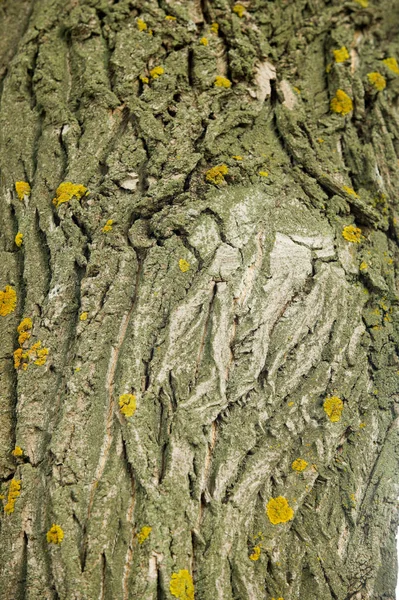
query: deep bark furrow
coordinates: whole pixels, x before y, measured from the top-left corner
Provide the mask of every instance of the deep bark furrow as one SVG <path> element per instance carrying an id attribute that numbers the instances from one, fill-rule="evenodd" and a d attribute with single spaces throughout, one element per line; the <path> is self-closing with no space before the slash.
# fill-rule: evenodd
<path id="1" fill-rule="evenodd" d="M 226 2 L 101 1 L 63 2 L 15 2 L 30 17 L 18 25 L 11 0 L 3 0 L 0 10 L 9 26 L 0 42 L 1 103 L 0 107 L 1 237 L 0 289 L 16 286 L 18 310 L 0 319 L 3 376 L 0 465 L 5 506 L 12 476 L 23 485 L 13 512 L 0 518 L 0 542 L 7 560 L 0 577 L 4 598 L 172 600 L 171 575 L 187 569 L 193 575 L 196 600 L 325 600 L 377 600 L 394 595 L 394 577 L 388 574 L 386 553 L 393 553 L 397 511 L 397 439 L 394 431 L 398 397 L 397 209 L 399 133 L 397 118 L 398 76 L 382 59 L 399 55 L 395 33 L 399 16 L 387 1 L 366 8 L 360 3 L 253 0 L 243 5 Z M 50 351 L 44 364 L 13 371 L 12 353 L 18 346 L 16 328 L 23 316 L 33 318 L 31 345 L 39 340 Z M 294 512 L 292 521 L 274 526 L 265 513 L 269 499 L 284 495 Z M 87 186 L 89 194 L 55 206 L 51 202 L 63 180 Z M 354 101 L 347 117 L 331 111 L 331 101 L 340 88 Z M 322 405 L 332 395 L 344 400 L 340 422 L 330 421 Z M 118 398 L 133 393 L 138 406 L 130 418 L 121 413 Z M 46 532 L 54 522 L 65 531 L 61 546 L 46 543 Z M 15 181 L 29 180 L 33 192 L 22 201 L 15 194 Z M 368 74 L 378 71 L 385 76 L 386 88 L 378 92 Z M 347 226 L 361 228 L 359 244 L 343 235 Z M 15 228 L 25 235 L 22 248 L 14 246 Z M 301 473 L 291 466 L 299 457 L 308 464 Z M 346 47 L 350 54 L 340 62 L 334 53 Z M 22 458 L 10 454 L 16 444 L 24 449 Z"/>

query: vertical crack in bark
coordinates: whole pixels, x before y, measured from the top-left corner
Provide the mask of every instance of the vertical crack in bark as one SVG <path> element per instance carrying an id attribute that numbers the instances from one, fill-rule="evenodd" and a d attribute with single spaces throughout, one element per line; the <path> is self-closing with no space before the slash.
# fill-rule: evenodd
<path id="1" fill-rule="evenodd" d="M 130 477 L 131 485 L 131 498 L 126 517 L 127 522 L 131 528 L 131 533 L 126 554 L 123 572 L 122 586 L 123 594 L 123 600 L 129 600 L 129 579 L 131 568 L 133 555 L 135 532 L 135 528 L 133 525 L 134 515 L 134 511 L 136 500 L 136 487 L 135 480 L 131 464 L 127 459 L 125 444 L 123 444 L 124 448 L 124 455 Z"/>
<path id="2" fill-rule="evenodd" d="M 93 480 L 90 487 L 89 500 L 82 544 L 83 569 L 84 571 L 88 540 L 88 526 L 94 501 L 95 493 L 99 482 L 104 472 L 112 442 L 113 436 L 114 394 L 114 382 L 116 370 L 120 353 L 128 328 L 131 317 L 136 306 L 140 281 L 143 265 L 143 260 L 139 258 L 136 280 L 136 284 L 132 301 L 131 307 L 127 313 L 122 318 L 117 339 L 115 344 L 112 348 L 107 372 L 105 385 L 106 389 L 108 406 L 106 416 L 106 429 L 98 463 Z"/>

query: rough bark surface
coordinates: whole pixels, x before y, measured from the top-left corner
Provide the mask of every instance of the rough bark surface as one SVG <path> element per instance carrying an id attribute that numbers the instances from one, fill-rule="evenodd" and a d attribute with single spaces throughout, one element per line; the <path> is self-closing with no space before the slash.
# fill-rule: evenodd
<path id="1" fill-rule="evenodd" d="M 398 57 L 399 2 L 331 0 L 252 0 L 236 7 L 226 0 L 2 0 L 0 4 L 0 222 L 0 290 L 10 285 L 17 293 L 17 309 L 0 317 L 0 476 L 5 508 L 12 479 L 22 483 L 12 509 L 0 516 L 0 595 L 2 599 L 193 600 L 189 589 L 178 595 L 170 585 L 172 575 L 186 569 L 193 577 L 196 600 L 360 600 L 393 600 L 396 577 L 395 533 L 398 523 L 398 415 L 399 398 L 398 323 L 399 71 L 383 59 Z M 40 365 L 28 358 L 27 368 L 14 368 L 13 353 L 19 346 L 17 328 L 24 317 L 34 322 L 25 350 L 40 341 L 49 352 Z M 295 514 L 291 521 L 273 525 L 264 509 L 271 498 L 286 497 Z M 90 194 L 55 206 L 52 201 L 61 182 L 85 185 Z M 331 111 L 330 102 L 340 88 L 354 101 L 347 116 Z M 342 419 L 331 422 L 322 406 L 331 395 L 343 399 Z M 138 408 L 130 418 L 120 411 L 119 396 L 135 394 Z M 46 534 L 54 522 L 65 533 L 61 544 L 47 543 Z M 360 243 L 350 242 L 341 233 L 350 224 L 362 230 Z M 385 76 L 387 87 L 379 92 L 366 75 L 377 72 Z M 28 181 L 32 192 L 20 200 L 15 190 L 16 181 Z M 229 172 L 210 180 L 208 170 L 225 164 Z M 309 463 L 302 473 L 291 468 L 297 457 Z M 338 63 L 333 51 L 347 47 L 349 57 Z M 153 528 L 145 541 L 139 536 L 144 526 Z M 23 234 L 23 246 L 14 244 L 17 231 Z M 11 454 L 17 445 L 24 454 Z"/>

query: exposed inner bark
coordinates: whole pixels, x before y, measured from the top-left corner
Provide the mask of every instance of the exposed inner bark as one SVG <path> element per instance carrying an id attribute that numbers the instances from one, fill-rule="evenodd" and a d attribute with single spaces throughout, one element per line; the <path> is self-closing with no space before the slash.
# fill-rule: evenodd
<path id="1" fill-rule="evenodd" d="M 399 69 L 391 59 L 399 58 L 399 2 L 356 0 L 254 0 L 235 5 L 224 0 L 73 0 L 1 0 L 0 5 L 0 291 L 9 286 L 17 292 L 17 308 L 0 317 L 0 472 L 3 509 L 0 519 L 0 596 L 9 599 L 191 600 L 191 576 L 197 600 L 305 600 L 394 599 L 396 577 L 395 533 L 398 525 L 398 455 L 397 418 L 399 395 L 398 325 Z M 271 498 L 285 497 L 295 516 L 275 525 L 265 511 Z M 55 205 L 56 190 L 64 181 L 85 186 L 89 193 Z M 323 403 L 332 396 L 344 401 L 339 419 L 329 418 Z M 23 343 L 16 329 L 25 317 L 33 322 Z M 65 536 L 55 544 L 45 535 L 55 523 Z M 15 182 L 28 182 L 32 191 L 19 199 Z M 174 574 L 185 579 L 186 592 L 176 593 Z M 10 500 L 11 480 L 20 481 L 20 495 Z M 26 355 L 16 370 L 13 354 L 19 347 Z M 296 458 L 308 463 L 302 471 L 291 467 Z M 330 109 L 341 107 L 352 105 L 345 115 Z"/>

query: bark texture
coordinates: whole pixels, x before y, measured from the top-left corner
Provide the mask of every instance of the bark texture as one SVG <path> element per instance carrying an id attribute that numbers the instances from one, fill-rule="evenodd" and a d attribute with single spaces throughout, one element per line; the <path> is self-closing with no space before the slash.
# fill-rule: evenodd
<path id="1" fill-rule="evenodd" d="M 0 597 L 5 600 L 154 600 L 193 599 L 189 584 L 180 594 L 171 583 L 182 574 L 193 578 L 196 600 L 393 600 L 396 577 L 395 533 L 398 525 L 398 415 L 399 397 L 398 325 L 399 71 L 391 59 L 399 56 L 399 1 L 252 0 L 237 6 L 225 0 L 1 0 L 0 5 L 0 233 L 0 289 L 13 288 L 17 294 L 17 308 L 0 317 L 0 475 L 4 509 L 0 518 Z M 295 513 L 290 521 L 274 525 L 264 510 L 271 498 L 285 497 Z M 56 189 L 63 181 L 86 186 L 90 193 L 55 206 Z M 331 111 L 330 102 L 340 89 L 354 102 L 347 115 Z M 331 421 L 323 408 L 327 396 L 343 399 L 341 420 Z M 134 394 L 138 406 L 131 417 L 120 411 L 119 397 Z M 47 542 L 46 534 L 54 523 L 65 533 L 60 545 Z M 23 318 L 33 319 L 22 344 L 17 329 Z M 386 89 L 378 90 L 368 74 L 379 73 L 386 79 Z M 29 182 L 32 192 L 19 199 L 14 185 Z M 16 370 L 12 353 L 20 347 L 27 356 Z M 20 494 L 10 498 L 11 480 L 20 481 Z M 291 468 L 298 457 L 308 462 L 303 472 Z M 40 340 L 48 355 L 31 351 Z M 14 243 L 17 232 L 24 234 L 20 248 Z"/>

